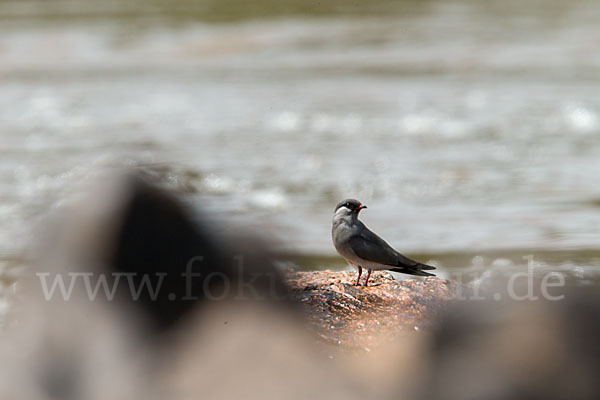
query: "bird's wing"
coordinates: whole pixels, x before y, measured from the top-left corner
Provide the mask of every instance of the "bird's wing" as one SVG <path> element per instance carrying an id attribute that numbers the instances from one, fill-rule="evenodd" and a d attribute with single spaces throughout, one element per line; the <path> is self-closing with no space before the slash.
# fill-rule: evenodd
<path id="1" fill-rule="evenodd" d="M 394 250 L 388 243 L 365 227 L 360 232 L 349 239 L 349 243 L 352 249 L 357 256 L 364 260 L 381 264 L 394 266 L 398 265 L 398 261 L 399 253 Z"/>
<path id="2" fill-rule="evenodd" d="M 398 256 L 398 265 L 402 267 L 409 267 L 407 268 L 415 267 L 419 267 L 419 266 L 423 269 L 429 270 L 431 269 L 435 269 L 435 267 L 429 266 L 425 264 L 423 264 L 408 258 L 399 253 Z"/>
<path id="3" fill-rule="evenodd" d="M 436 275 L 425 271 L 418 265 L 422 265 L 428 267 L 430 267 L 424 264 L 417 264 L 417 266 L 413 267 L 405 267 L 395 268 L 389 269 L 389 271 L 407 274 L 409 275 L 422 276 L 436 276 Z M 434 269 L 436 268 L 432 267 L 428 269 Z"/>
<path id="4" fill-rule="evenodd" d="M 362 259 L 384 265 L 399 267 L 403 271 L 398 272 L 428 276 L 432 275 L 421 271 L 424 270 L 433 270 L 437 268 L 412 260 L 395 251 L 390 245 L 377 235 L 363 225 L 363 229 L 361 229 L 360 233 L 350 238 L 349 242 L 354 253 Z"/>

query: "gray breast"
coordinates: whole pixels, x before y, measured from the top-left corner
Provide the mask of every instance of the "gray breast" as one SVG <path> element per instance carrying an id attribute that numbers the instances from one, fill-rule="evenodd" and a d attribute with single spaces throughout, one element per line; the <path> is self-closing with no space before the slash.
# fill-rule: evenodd
<path id="1" fill-rule="evenodd" d="M 350 244 L 350 238 L 356 234 L 358 227 L 350 221 L 343 219 L 336 219 L 334 218 L 332 230 L 332 237 L 334 245 L 339 254 L 352 264 L 361 260 L 353 252 Z"/>

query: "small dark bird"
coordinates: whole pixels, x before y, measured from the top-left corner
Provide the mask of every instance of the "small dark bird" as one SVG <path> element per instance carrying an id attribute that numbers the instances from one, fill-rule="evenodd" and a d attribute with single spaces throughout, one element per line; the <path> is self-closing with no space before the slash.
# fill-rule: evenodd
<path id="1" fill-rule="evenodd" d="M 372 270 L 385 270 L 419 276 L 436 276 L 424 270 L 434 270 L 435 267 L 414 261 L 404 256 L 395 250 L 385 241 L 366 227 L 358 218 L 359 212 L 367 207 L 357 200 L 353 199 L 347 199 L 342 201 L 336 206 L 333 219 L 332 234 L 333 243 L 338 252 L 347 262 L 358 270 L 358 276 L 355 285 L 359 285 L 362 268 L 368 268 L 368 273 L 364 286 L 367 286 Z"/>

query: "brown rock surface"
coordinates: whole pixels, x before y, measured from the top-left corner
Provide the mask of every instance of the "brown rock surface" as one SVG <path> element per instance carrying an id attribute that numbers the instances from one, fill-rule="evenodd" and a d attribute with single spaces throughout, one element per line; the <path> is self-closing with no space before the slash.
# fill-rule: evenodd
<path id="1" fill-rule="evenodd" d="M 458 284 L 453 281 L 430 277 L 423 279 L 394 280 L 388 272 L 373 272 L 368 287 L 353 286 L 357 274 L 351 271 L 335 271 L 326 270 L 310 272 L 288 272 L 287 281 L 293 292 L 293 298 L 303 306 L 311 326 L 324 341 L 347 348 L 359 348 L 369 350 L 369 346 L 376 346 L 384 341 L 426 329 L 432 319 L 440 310 L 440 306 L 446 301 L 456 298 Z"/>

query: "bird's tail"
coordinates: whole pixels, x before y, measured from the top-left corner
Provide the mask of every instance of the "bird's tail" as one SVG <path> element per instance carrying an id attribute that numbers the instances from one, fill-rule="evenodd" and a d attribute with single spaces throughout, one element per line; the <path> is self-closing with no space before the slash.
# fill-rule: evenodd
<path id="1" fill-rule="evenodd" d="M 436 268 L 432 266 L 420 263 L 415 264 L 417 265 L 399 267 L 399 268 L 390 269 L 390 271 L 419 276 L 437 276 L 431 273 L 425 272 L 425 270 L 435 270 Z"/>

